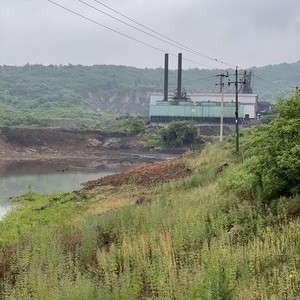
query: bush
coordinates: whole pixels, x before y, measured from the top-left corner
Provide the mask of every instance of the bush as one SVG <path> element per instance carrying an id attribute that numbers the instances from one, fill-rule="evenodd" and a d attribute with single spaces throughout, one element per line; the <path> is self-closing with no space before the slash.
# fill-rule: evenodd
<path id="1" fill-rule="evenodd" d="M 245 131 L 241 138 L 241 153 L 246 160 L 251 159 L 251 164 L 244 163 L 245 171 L 253 175 L 256 179 L 251 189 L 262 192 L 262 197 L 267 204 L 273 199 L 283 196 L 291 197 L 300 193 L 300 104 L 300 100 L 298 96 L 294 96 L 284 101 L 280 101 L 276 108 L 279 117 L 267 125 L 261 125 L 253 130 Z"/>
<path id="2" fill-rule="evenodd" d="M 253 187 L 256 182 L 256 175 L 249 171 L 249 166 L 254 162 L 250 158 L 246 163 L 237 165 L 230 169 L 226 171 L 226 176 L 219 182 L 224 190 L 227 191 L 233 190 L 235 194 L 242 198 L 252 198 L 254 192 Z"/>
<path id="3" fill-rule="evenodd" d="M 146 127 L 145 123 L 141 117 L 130 117 L 126 119 L 122 122 L 121 129 L 127 132 L 139 134 L 144 134 L 146 131 Z"/>
<path id="4" fill-rule="evenodd" d="M 146 133 L 144 137 L 146 141 L 146 145 L 151 148 L 153 148 L 161 146 L 161 138 L 158 134 L 154 133 Z"/>
<path id="5" fill-rule="evenodd" d="M 167 128 L 165 128 L 161 129 L 160 133 L 163 143 L 170 146 L 180 146 L 189 145 L 193 143 L 194 143 L 197 133 L 196 129 L 196 125 L 192 122 L 188 121 L 174 121 L 169 124 Z"/>

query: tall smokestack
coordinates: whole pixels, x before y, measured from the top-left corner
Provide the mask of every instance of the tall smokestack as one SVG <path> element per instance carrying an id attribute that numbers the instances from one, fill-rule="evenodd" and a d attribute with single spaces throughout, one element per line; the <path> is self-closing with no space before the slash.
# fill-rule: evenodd
<path id="1" fill-rule="evenodd" d="M 177 99 L 180 99 L 182 94 L 181 92 L 182 88 L 182 53 L 178 53 L 178 67 L 177 84 Z"/>
<path id="2" fill-rule="evenodd" d="M 165 58 L 164 71 L 164 101 L 168 101 L 168 77 L 169 61 L 169 56 L 166 52 L 165 54 Z"/>

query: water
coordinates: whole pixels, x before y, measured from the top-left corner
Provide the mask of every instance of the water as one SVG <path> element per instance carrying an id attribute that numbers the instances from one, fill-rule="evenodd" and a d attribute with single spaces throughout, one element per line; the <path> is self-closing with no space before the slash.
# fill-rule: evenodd
<path id="1" fill-rule="evenodd" d="M 12 163 L 0 166 L 0 219 L 14 206 L 8 198 L 19 196 L 29 191 L 45 194 L 57 192 L 70 192 L 81 188 L 81 183 L 108 175 L 117 173 L 125 169 L 121 164 L 108 165 L 103 165 L 95 167 L 88 166 L 85 162 L 69 162 L 58 162 L 54 163 L 46 162 L 32 162 Z"/>

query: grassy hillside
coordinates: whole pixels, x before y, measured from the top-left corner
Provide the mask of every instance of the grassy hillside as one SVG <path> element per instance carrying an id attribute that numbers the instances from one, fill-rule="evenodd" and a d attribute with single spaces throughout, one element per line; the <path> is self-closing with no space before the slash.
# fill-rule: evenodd
<path id="1" fill-rule="evenodd" d="M 26 65 L 22 67 L 6 66 L 0 66 L 0 125 L 9 126 L 63 126 L 63 120 L 75 120 L 75 125 L 81 120 L 86 122 L 88 126 L 98 122 L 101 128 L 101 121 L 114 118 L 105 113 L 118 114 L 124 114 L 128 113 L 148 115 L 149 103 L 148 94 L 154 91 L 163 91 L 163 69 L 139 69 L 131 67 L 101 65 L 88 67 L 79 65 L 58 66 Z M 279 97 L 289 95 L 297 85 L 300 85 L 298 73 L 300 62 L 292 64 L 283 64 L 258 68 L 253 68 L 254 74 L 254 91 L 259 94 L 260 100 L 265 100 L 273 102 Z M 208 70 L 191 69 L 183 71 L 183 86 L 190 92 L 209 92 L 218 90 L 215 76 L 221 72 L 220 70 Z M 170 71 L 170 90 L 176 90 L 176 71 Z"/>
<path id="2" fill-rule="evenodd" d="M 230 150 L 235 144 L 229 140 L 226 144 L 209 145 L 200 152 L 187 154 L 174 162 L 154 165 L 107 178 L 89 185 L 89 189 L 77 193 L 42 196 L 30 193 L 18 199 L 20 205 L 0 223 L 0 299 L 167 299 L 246 299 L 297 299 L 300 295 L 300 177 L 299 145 L 300 141 L 299 97 L 295 97 L 281 104 L 277 108 L 282 117 L 253 131 L 246 131 L 241 140 L 241 155 L 238 159 Z M 171 174 L 182 178 L 168 182 L 168 167 L 172 170 Z M 179 169 L 188 171 L 180 174 Z"/>

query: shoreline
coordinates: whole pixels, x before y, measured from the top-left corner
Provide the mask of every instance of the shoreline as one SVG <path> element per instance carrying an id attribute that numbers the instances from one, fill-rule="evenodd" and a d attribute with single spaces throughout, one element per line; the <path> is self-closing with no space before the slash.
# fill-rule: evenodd
<path id="1" fill-rule="evenodd" d="M 68 131 L 61 129 L 37 129 L 15 128 L 0 128 L 0 168 L 7 164 L 31 162 L 46 162 L 53 163 L 73 161 L 80 162 L 81 166 L 85 160 L 87 166 L 95 166 L 103 164 L 112 164 L 119 163 L 127 165 L 134 164 L 150 163 L 176 157 L 183 153 L 184 149 L 149 149 L 146 145 L 142 138 L 138 135 L 116 132 L 110 133 L 106 133 L 98 131 Z"/>

